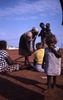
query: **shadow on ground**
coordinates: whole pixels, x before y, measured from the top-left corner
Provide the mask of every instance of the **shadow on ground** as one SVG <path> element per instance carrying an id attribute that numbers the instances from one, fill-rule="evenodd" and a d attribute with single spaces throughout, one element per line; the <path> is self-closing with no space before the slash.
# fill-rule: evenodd
<path id="1" fill-rule="evenodd" d="M 29 89 L 25 88 L 24 87 L 19 85 L 16 83 L 16 84 L 12 82 L 9 80 L 5 79 L 1 77 L 0 78 L 0 95 L 5 98 L 7 98 L 3 100 L 36 100 L 34 99 L 39 100 L 44 100 L 44 95 L 40 94 Z M 21 77 L 13 76 L 8 74 L 8 75 L 6 76 L 11 77 L 24 83 L 29 84 L 37 84 L 37 81 L 35 81 L 27 79 Z"/>

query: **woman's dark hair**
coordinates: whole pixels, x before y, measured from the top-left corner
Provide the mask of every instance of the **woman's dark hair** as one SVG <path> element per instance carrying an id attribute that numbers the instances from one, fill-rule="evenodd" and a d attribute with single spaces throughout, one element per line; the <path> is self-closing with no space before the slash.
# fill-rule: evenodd
<path id="1" fill-rule="evenodd" d="M 5 49 L 7 46 L 7 42 L 4 40 L 0 40 L 0 50 Z"/>
<path id="2" fill-rule="evenodd" d="M 46 41 L 47 46 L 48 45 L 52 43 L 56 44 L 57 42 L 56 36 L 53 34 L 51 34 L 47 36 Z"/>

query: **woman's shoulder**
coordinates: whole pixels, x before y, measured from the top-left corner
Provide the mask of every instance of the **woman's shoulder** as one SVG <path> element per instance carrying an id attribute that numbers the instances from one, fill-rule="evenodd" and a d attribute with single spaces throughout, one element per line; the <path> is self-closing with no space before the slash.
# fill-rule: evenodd
<path id="1" fill-rule="evenodd" d="M 0 50 L 0 53 L 6 52 L 6 50 Z"/>
<path id="2" fill-rule="evenodd" d="M 0 54 L 4 55 L 8 55 L 8 52 L 5 50 L 0 50 Z"/>

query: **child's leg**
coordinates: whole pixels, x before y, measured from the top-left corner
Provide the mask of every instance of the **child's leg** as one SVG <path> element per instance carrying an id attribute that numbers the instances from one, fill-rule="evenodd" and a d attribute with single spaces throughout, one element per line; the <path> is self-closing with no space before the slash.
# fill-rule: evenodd
<path id="1" fill-rule="evenodd" d="M 51 88 L 51 77 L 53 76 L 47 75 L 47 82 L 48 88 Z"/>
<path id="2" fill-rule="evenodd" d="M 53 76 L 53 89 L 56 83 L 56 76 Z"/>

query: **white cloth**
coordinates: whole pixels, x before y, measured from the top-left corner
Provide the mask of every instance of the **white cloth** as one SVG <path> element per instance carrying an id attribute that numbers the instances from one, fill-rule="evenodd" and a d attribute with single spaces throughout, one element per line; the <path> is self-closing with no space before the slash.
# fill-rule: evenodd
<path id="1" fill-rule="evenodd" d="M 42 68 L 42 64 L 36 64 L 35 67 L 32 63 L 33 68 L 37 69 L 35 70 L 39 72 L 44 72 L 44 69 Z"/>
<path id="2" fill-rule="evenodd" d="M 44 68 L 43 70 L 42 65 L 38 64 L 37 65 L 36 63 L 35 68 L 38 72 L 44 72 Z"/>
<path id="3" fill-rule="evenodd" d="M 50 50 L 48 47 L 45 51 L 45 68 L 44 68 L 46 75 L 52 75 L 53 76 L 62 74 L 61 73 L 61 58 L 57 58 Z"/>
<path id="4" fill-rule="evenodd" d="M 5 65 L 5 67 L 8 66 L 8 65 L 5 59 L 8 55 L 8 53 L 4 50 L 0 50 L 0 69 L 4 67 Z"/>

